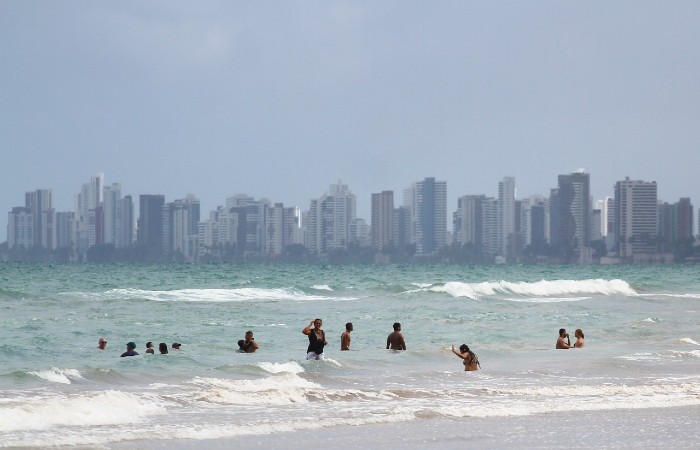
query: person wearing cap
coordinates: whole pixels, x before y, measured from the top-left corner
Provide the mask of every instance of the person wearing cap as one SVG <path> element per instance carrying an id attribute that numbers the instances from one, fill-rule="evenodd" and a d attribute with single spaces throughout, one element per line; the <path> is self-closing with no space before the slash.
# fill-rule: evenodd
<path id="1" fill-rule="evenodd" d="M 136 356 L 140 354 L 135 351 L 136 345 L 134 342 L 129 342 L 126 344 L 127 350 L 127 351 L 121 354 L 121 357 L 134 356 Z"/>
<path id="2" fill-rule="evenodd" d="M 175 350 L 179 350 L 181 346 L 181 345 L 182 344 L 176 342 L 172 343 L 172 349 Z"/>
<path id="3" fill-rule="evenodd" d="M 101 337 L 98 342 L 98 349 L 102 350 L 106 349 L 106 347 L 108 340 L 103 337 Z"/>

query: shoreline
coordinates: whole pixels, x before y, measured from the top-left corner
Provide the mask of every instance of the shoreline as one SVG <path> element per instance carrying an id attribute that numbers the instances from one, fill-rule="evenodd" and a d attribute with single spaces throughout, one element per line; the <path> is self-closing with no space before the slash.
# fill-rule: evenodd
<path id="1" fill-rule="evenodd" d="M 551 448 L 696 448 L 700 439 L 700 407 L 687 406 L 667 408 L 605 410 L 579 412 L 573 411 L 569 414 L 541 414 L 509 417 L 420 419 L 397 423 L 338 427 L 210 439 L 196 440 L 145 440 L 107 444 L 106 448 L 122 450 L 151 449 L 173 449 L 177 450 L 242 448 L 255 449 L 304 449 L 312 445 L 337 450 L 395 448 L 418 450 L 426 447 L 434 449 L 475 448 L 483 449 L 520 448 L 546 449 Z"/>

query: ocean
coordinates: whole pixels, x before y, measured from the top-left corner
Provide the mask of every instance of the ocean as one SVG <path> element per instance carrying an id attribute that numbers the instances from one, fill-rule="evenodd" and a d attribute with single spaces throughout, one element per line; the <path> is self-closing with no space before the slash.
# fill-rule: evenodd
<path id="1" fill-rule="evenodd" d="M 0 265 L 0 447 L 155 448 L 301 448 L 319 444 L 335 448 L 583 448 L 699 448 L 700 437 L 700 266 L 484 266 L 422 265 L 348 266 L 312 265 L 49 265 L 4 263 Z M 308 340 L 301 330 L 315 318 L 321 318 L 328 342 L 324 361 L 305 361 Z M 554 350 L 559 328 L 582 329 L 587 341 L 583 349 Z M 482 370 L 469 373 L 449 348 L 466 342 L 479 357 Z M 385 349 L 394 322 L 400 322 L 408 349 L 402 353 Z M 237 353 L 237 341 L 252 329 L 261 349 L 252 354 Z M 350 351 L 340 352 L 340 337 L 347 321 L 354 324 Z M 158 355 L 158 343 L 182 343 L 181 349 Z M 130 340 L 136 343 L 140 356 L 120 358 Z M 155 343 L 156 355 L 144 354 L 146 341 Z M 108 340 L 106 351 L 96 349 L 100 336 Z"/>

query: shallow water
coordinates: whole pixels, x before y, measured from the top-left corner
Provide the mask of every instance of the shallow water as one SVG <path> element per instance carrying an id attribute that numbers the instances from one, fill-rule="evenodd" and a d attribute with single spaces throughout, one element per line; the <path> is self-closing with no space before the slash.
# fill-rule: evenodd
<path id="1" fill-rule="evenodd" d="M 101 445 L 140 439 L 209 439 L 287 431 L 294 433 L 351 425 L 370 430 L 372 424 L 419 423 L 434 420 L 485 420 L 489 418 L 538 417 L 570 411 L 595 412 L 637 410 L 646 417 L 648 412 L 700 407 L 700 266 L 540 267 L 223 265 L 42 265 L 0 264 L 0 446 Z M 304 360 L 308 341 L 301 331 L 315 317 L 322 317 L 329 342 L 323 362 Z M 587 344 L 585 349 L 554 351 L 558 328 L 584 329 Z M 479 356 L 483 370 L 465 374 L 460 360 L 449 352 L 450 344 L 467 343 Z M 386 351 L 385 340 L 395 321 L 402 322 L 407 352 Z M 250 328 L 262 347 L 256 354 L 236 354 L 236 342 Z M 165 355 L 143 355 L 146 341 L 183 343 L 182 349 Z M 355 324 L 350 352 L 339 352 L 340 335 L 349 320 Z M 142 356 L 119 359 L 127 341 L 135 341 Z M 99 336 L 109 339 L 107 351 L 96 350 Z M 680 447 L 693 446 L 686 436 L 670 443 Z"/>

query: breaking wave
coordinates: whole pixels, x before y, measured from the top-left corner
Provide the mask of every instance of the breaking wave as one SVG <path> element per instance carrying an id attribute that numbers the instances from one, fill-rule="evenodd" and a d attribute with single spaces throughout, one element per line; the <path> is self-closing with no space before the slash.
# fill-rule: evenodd
<path id="1" fill-rule="evenodd" d="M 511 295 L 518 295 L 522 297 L 558 298 L 558 301 L 572 301 L 572 298 L 561 298 L 568 295 L 580 300 L 584 299 L 583 295 L 621 295 L 634 296 L 638 294 L 625 280 L 615 279 L 611 280 L 595 279 L 585 280 L 543 280 L 535 282 L 512 282 L 504 281 L 475 283 L 449 282 L 419 289 L 435 292 L 446 293 L 454 297 L 465 297 L 476 299 L 504 294 Z"/>
<path id="2" fill-rule="evenodd" d="M 236 288 L 232 289 L 190 289 L 168 290 L 117 289 L 113 289 L 102 294 L 97 294 L 97 297 L 127 299 L 144 299 L 152 301 L 169 302 L 226 302 L 249 301 L 269 301 L 290 300 L 294 301 L 333 300 L 348 300 L 353 298 L 316 295 L 306 293 L 297 289 L 273 288 Z"/>

